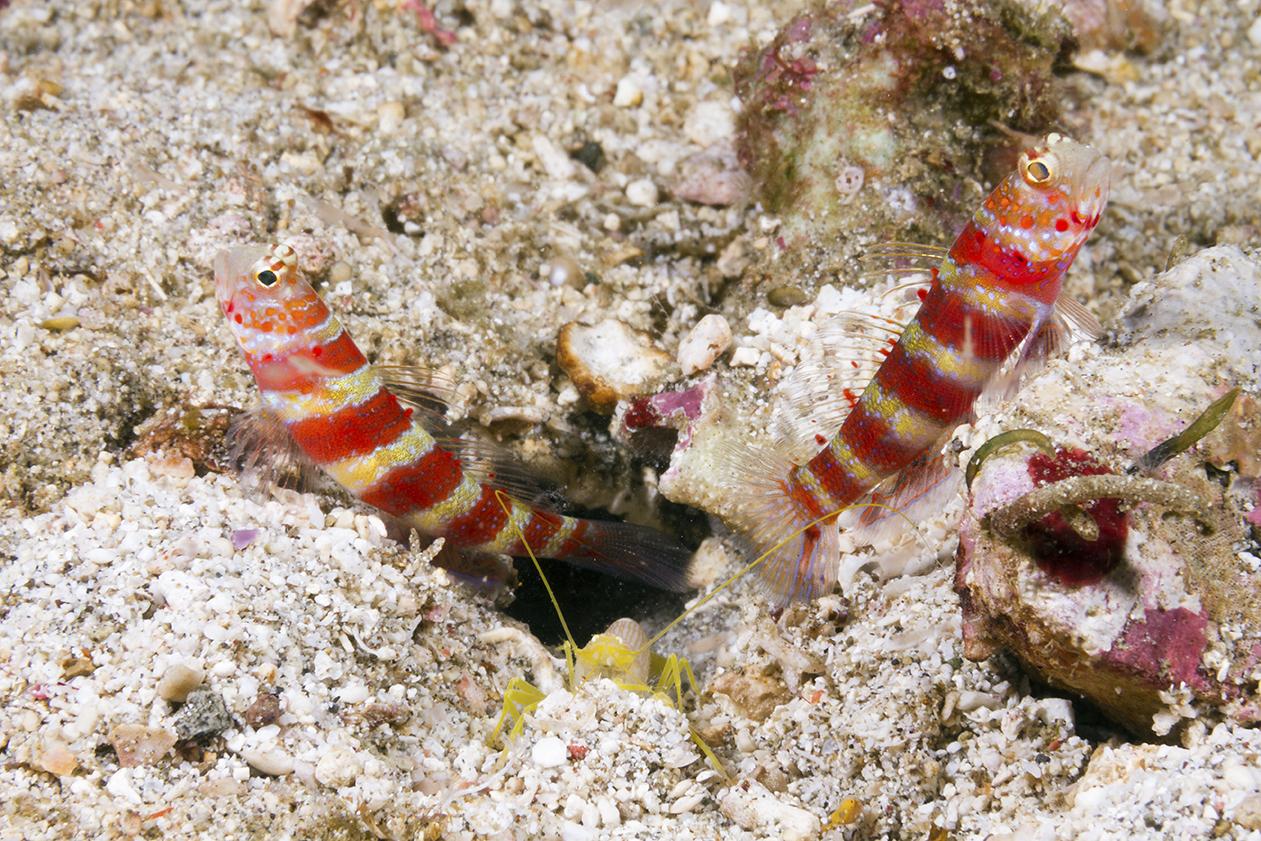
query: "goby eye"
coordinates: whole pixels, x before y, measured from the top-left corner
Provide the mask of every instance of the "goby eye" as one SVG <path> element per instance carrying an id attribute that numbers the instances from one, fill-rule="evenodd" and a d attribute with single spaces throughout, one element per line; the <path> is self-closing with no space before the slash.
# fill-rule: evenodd
<path id="1" fill-rule="evenodd" d="M 1026 181 L 1032 185 L 1042 185 L 1052 180 L 1054 174 L 1050 165 L 1042 159 L 1033 159 L 1025 162 L 1023 169 L 1023 174 Z"/>
<path id="2" fill-rule="evenodd" d="M 277 275 L 269 269 L 267 269 L 257 273 L 255 277 L 258 283 L 265 287 L 270 287 L 276 283 L 278 279 Z"/>

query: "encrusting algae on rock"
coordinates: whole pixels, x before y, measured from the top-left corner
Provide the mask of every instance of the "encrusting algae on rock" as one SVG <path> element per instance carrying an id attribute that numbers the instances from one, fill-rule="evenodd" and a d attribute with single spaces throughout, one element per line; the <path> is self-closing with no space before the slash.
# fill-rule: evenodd
<path id="1" fill-rule="evenodd" d="M 1036 137 L 1055 127 L 1064 100 L 1053 68 L 1070 40 L 1069 28 L 1055 10 L 1012 0 L 914 3 L 816 3 L 784 25 L 770 45 L 746 55 L 735 71 L 735 88 L 744 105 L 740 118 L 739 152 L 767 209 L 784 220 L 770 258 L 752 269 L 752 278 L 769 282 L 786 277 L 819 286 L 830 272 L 850 268 L 842 259 L 856 254 L 853 241 L 872 231 L 904 230 L 903 238 L 937 242 L 955 234 L 981 196 L 974 177 L 998 180 L 1015 161 L 1010 140 L 991 128 L 996 123 Z"/>
<path id="2" fill-rule="evenodd" d="M 1144 737 L 1176 737 L 1195 719 L 1261 723 L 1261 604 L 1257 601 L 1261 548 L 1251 531 L 1261 497 L 1256 466 L 1230 444 L 1258 422 L 1245 393 L 1261 385 L 1257 360 L 1261 342 L 1253 313 L 1258 305 L 1237 293 L 1261 288 L 1261 270 L 1232 247 L 1207 251 L 1140 288 L 1123 316 L 1115 348 L 1095 349 L 1071 368 L 1061 362 L 1029 388 L 1012 412 L 1037 429 L 1054 429 L 1060 448 L 1042 440 L 1033 454 L 1008 450 L 986 456 L 976 472 L 961 530 L 955 582 L 963 608 L 964 655 L 980 660 L 1006 648 L 1043 681 L 1086 697 L 1125 729 Z"/>

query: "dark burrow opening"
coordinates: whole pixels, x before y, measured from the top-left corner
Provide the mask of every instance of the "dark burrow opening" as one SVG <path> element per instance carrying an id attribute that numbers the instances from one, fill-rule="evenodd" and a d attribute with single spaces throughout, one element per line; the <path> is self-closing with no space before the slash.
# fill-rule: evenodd
<path id="1" fill-rule="evenodd" d="M 674 593 L 572 566 L 561 561 L 540 559 L 543 571 L 552 587 L 570 630 L 579 646 L 585 645 L 594 634 L 604 632 L 613 621 L 628 616 L 641 623 L 650 634 L 681 613 L 690 593 Z M 565 639 L 564 632 L 541 579 L 529 557 L 514 560 L 518 578 L 513 600 L 502 612 L 528 625 L 532 633 L 546 646 L 559 646 Z M 694 550 L 710 531 L 705 514 L 681 505 L 662 503 L 665 531 L 679 537 L 686 546 Z M 608 519 L 599 512 L 566 511 L 577 516 L 591 516 L 596 519 Z"/>

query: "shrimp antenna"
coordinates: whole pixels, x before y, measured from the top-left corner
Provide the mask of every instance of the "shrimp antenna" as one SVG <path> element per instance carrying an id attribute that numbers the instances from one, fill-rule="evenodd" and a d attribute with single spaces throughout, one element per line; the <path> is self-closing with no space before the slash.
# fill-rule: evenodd
<path id="1" fill-rule="evenodd" d="M 785 536 L 756 558 L 737 571 L 693 605 L 685 610 L 653 636 L 635 653 L 650 652 L 653 646 L 687 617 L 705 605 L 716 596 L 766 560 L 785 545 L 809 529 L 851 510 L 873 508 L 886 509 L 890 514 L 903 518 L 915 534 L 915 523 L 900 510 L 879 502 L 863 502 L 842 507 L 819 517 Z M 578 649 L 558 601 L 547 577 L 520 527 L 510 515 L 507 495 L 497 488 L 494 495 L 509 517 L 509 523 L 520 540 L 540 577 L 569 644 L 566 649 L 568 659 Z"/>
<path id="2" fill-rule="evenodd" d="M 558 617 L 568 643 L 567 654 L 567 660 L 573 656 L 571 652 L 575 651 L 577 647 L 566 620 L 549 581 L 518 523 L 512 516 L 508 496 L 501 490 L 495 489 L 495 498 L 503 509 L 511 526 L 522 544 L 540 577 L 551 603 Z"/>

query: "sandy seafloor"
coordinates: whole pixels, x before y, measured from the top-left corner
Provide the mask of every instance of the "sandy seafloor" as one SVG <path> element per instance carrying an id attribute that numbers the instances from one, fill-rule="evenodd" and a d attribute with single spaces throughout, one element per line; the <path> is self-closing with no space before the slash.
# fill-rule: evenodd
<path id="1" fill-rule="evenodd" d="M 442 367 L 460 385 L 465 410 L 564 483 L 570 456 L 600 465 L 570 490 L 585 505 L 617 509 L 618 485 L 641 475 L 554 363 L 557 325 L 613 315 L 646 332 L 671 356 L 722 280 L 704 254 L 745 233 L 772 229 L 755 206 L 706 208 L 674 199 L 667 188 L 680 159 L 731 133 L 731 67 L 746 46 L 767 43 L 795 5 L 730 2 L 479 2 L 439 5 L 438 23 L 457 35 L 449 49 L 421 30 L 415 11 L 390 2 L 325 3 L 276 36 L 262 3 L 44 3 L 0 2 L 0 795 L 0 838 L 852 838 L 1261 838 L 1261 733 L 1224 722 L 1193 723 L 1176 744 L 1134 742 L 1027 680 L 1005 657 L 974 664 L 961 659 L 950 511 L 927 533 L 929 561 L 885 583 L 858 574 L 845 591 L 772 622 L 750 586 L 724 594 L 659 648 L 689 656 L 710 689 L 692 720 L 736 781 L 732 786 L 693 747 L 681 712 L 602 680 L 567 693 L 563 666 L 527 630 L 387 538 L 378 519 L 331 496 L 252 490 L 230 474 L 197 472 L 178 452 L 129 458 L 139 424 L 174 407 L 251 405 L 254 387 L 214 305 L 210 261 L 227 244 L 280 238 L 293 242 L 356 339 L 374 359 Z M 1091 94 L 1071 120 L 1116 163 L 1112 206 L 1069 283 L 1105 320 L 1121 308 L 1129 286 L 1214 243 L 1256 247 L 1261 190 L 1261 29 L 1256 1 L 1167 3 L 1160 48 L 1078 74 Z M 159 678 L 183 670 L 221 699 L 230 717 L 203 740 L 174 743 L 190 714 L 159 694 Z M 505 754 L 486 746 L 508 679 L 525 675 L 549 693 Z M 606 163 L 597 176 L 565 153 L 587 141 L 600 143 Z M 566 254 L 586 275 L 540 269 Z M 743 316 L 732 321 L 738 344 L 758 344 Z"/>

